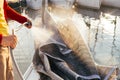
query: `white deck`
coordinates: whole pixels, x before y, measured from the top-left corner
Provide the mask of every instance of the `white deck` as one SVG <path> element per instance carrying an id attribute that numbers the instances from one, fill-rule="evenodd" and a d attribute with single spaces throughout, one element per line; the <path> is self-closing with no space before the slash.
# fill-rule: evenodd
<path id="1" fill-rule="evenodd" d="M 23 79 L 24 77 L 24 80 L 40 80 L 40 75 L 37 73 L 32 64 L 31 64 L 24 75 Z"/>

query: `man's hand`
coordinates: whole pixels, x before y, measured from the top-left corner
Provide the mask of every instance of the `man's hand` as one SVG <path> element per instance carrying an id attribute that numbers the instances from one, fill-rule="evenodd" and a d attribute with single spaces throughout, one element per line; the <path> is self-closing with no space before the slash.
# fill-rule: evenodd
<path id="1" fill-rule="evenodd" d="M 26 23 L 25 24 L 26 27 L 30 29 L 32 26 L 32 22 L 28 19 Z"/>
<path id="2" fill-rule="evenodd" d="M 7 47 L 5 46 L 10 46 L 11 48 L 15 48 L 17 43 L 17 37 L 14 35 L 11 35 L 7 36 L 3 36 L 2 38 L 1 45 Z"/>

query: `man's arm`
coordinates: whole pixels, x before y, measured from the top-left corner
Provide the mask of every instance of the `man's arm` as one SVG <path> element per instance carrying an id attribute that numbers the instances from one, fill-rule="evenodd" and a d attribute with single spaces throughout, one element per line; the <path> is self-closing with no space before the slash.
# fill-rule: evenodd
<path id="1" fill-rule="evenodd" d="M 5 1 L 4 4 L 4 11 L 6 19 L 9 18 L 13 20 L 18 21 L 20 23 L 22 23 L 27 22 L 27 18 L 23 16 L 10 7 L 7 3 L 6 0 L 3 1 Z"/>
<path id="2" fill-rule="evenodd" d="M 28 22 L 28 24 L 24 25 L 28 28 L 31 28 L 32 26 L 32 22 L 28 19 L 17 12 L 13 9 L 7 4 L 6 0 L 4 0 L 5 2 L 4 3 L 4 7 L 5 19 L 9 18 L 13 20 L 18 21 L 18 22 L 23 24 L 24 22 Z"/>

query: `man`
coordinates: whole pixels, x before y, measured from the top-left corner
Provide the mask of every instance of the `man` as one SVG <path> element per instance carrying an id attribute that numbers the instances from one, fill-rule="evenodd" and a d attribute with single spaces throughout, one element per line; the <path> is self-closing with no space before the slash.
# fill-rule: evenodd
<path id="1" fill-rule="evenodd" d="M 17 37 L 14 35 L 9 35 L 8 30 L 9 29 L 7 23 L 7 19 L 9 18 L 13 20 L 17 21 L 22 24 L 25 22 L 29 22 L 31 24 L 29 25 L 24 25 L 28 28 L 31 28 L 32 26 L 31 22 L 26 17 L 22 16 L 14 10 L 8 6 L 7 2 L 4 0 L 0 0 L 0 80 L 13 80 L 13 76 L 12 65 L 9 51 L 8 47 L 15 48 L 17 43 Z"/>

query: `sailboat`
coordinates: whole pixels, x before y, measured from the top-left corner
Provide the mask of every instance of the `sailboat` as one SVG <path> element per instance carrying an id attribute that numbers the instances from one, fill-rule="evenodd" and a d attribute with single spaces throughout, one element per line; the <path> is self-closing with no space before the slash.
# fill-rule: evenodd
<path id="1" fill-rule="evenodd" d="M 116 67 L 112 67 L 100 66 L 95 64 L 93 58 L 91 57 L 91 53 L 87 45 L 87 42 L 86 42 L 82 32 L 81 31 L 78 27 L 73 24 L 73 21 L 68 19 L 67 22 L 65 19 L 64 23 L 62 23 L 56 20 L 59 18 L 54 16 L 56 15 L 54 15 L 47 10 L 45 8 L 44 12 L 45 11 L 44 15 L 42 16 L 44 19 L 43 18 L 44 22 L 43 20 L 44 24 L 42 24 L 48 27 L 48 28 L 52 26 L 55 26 L 58 30 L 60 34 L 60 36 L 68 47 L 73 51 L 75 52 L 75 53 L 79 58 L 80 59 L 86 64 L 87 62 L 87 67 L 91 68 L 92 69 L 94 68 L 95 71 L 92 71 L 96 73 L 96 72 L 98 68 L 99 73 L 103 75 L 104 75 L 104 80 L 110 80 L 108 79 L 112 76 L 110 75 L 116 75 L 116 69 L 117 69 Z M 37 72 L 34 65 L 33 65 L 31 61 L 29 63 L 29 68 L 27 65 L 27 70 L 25 71 L 24 76 L 21 75 L 23 75 L 18 68 L 18 67 L 15 61 L 14 62 L 14 58 L 13 61 L 15 73 L 17 71 L 16 75 L 17 73 L 18 77 L 15 79 L 18 80 L 38 80 L 40 79 L 40 75 Z M 104 68 L 108 68 L 108 71 L 104 74 L 102 74 L 102 71 L 104 71 Z M 35 52 L 34 49 L 34 47 L 32 52 L 33 54 L 31 55 L 32 57 Z M 48 19 L 47 23 L 46 21 L 45 23 L 46 19 Z M 22 33 L 20 32 L 18 35 L 19 35 Z M 66 35 L 66 31 L 67 33 L 69 35 Z M 78 35 L 71 34 L 74 33 Z M 82 53 L 86 53 L 84 54 L 82 56 Z M 18 57 L 18 59 L 22 59 L 20 58 Z M 47 18 L 44 17 L 46 16 Z M 80 48 L 75 48 L 78 47 Z M 28 53 L 27 56 L 29 55 Z M 52 25 L 51 23 L 52 21 Z M 82 51 L 81 49 L 82 47 Z M 99 78 L 98 76 L 97 78 Z M 70 27 L 67 27 L 68 26 Z"/>

